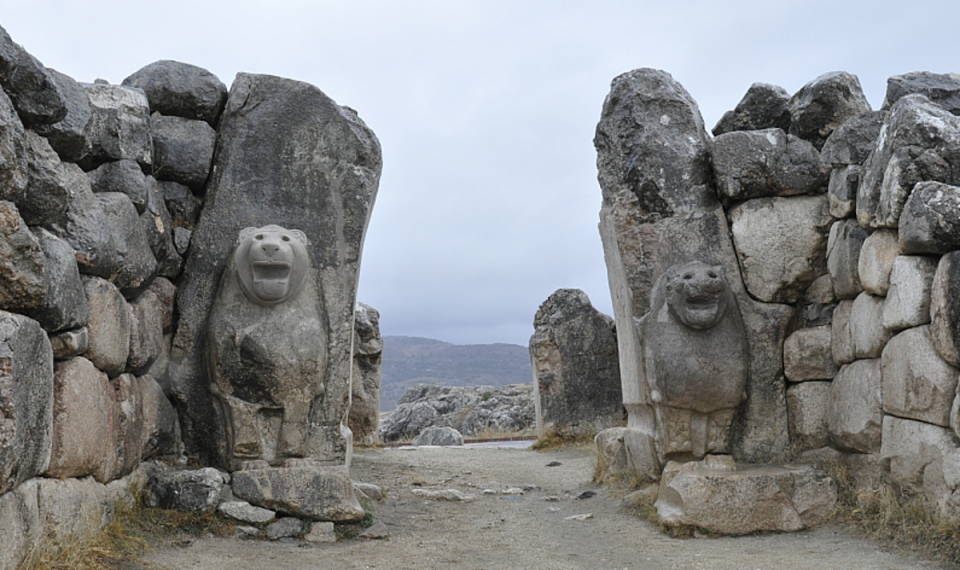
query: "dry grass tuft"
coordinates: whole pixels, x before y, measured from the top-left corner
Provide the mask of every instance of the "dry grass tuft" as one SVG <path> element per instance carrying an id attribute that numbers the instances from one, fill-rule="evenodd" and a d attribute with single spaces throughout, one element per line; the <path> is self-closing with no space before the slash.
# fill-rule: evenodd
<path id="1" fill-rule="evenodd" d="M 594 434 L 583 434 L 568 432 L 561 430 L 551 430 L 543 437 L 538 440 L 529 448 L 538 451 L 565 448 L 594 448 Z"/>

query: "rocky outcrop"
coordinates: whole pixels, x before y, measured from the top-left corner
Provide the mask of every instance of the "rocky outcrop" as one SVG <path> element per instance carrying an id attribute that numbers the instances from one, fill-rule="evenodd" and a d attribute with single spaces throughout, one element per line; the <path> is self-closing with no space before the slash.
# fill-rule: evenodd
<path id="1" fill-rule="evenodd" d="M 560 289 L 555 292 L 541 305 L 534 318 L 535 331 L 529 343 L 534 379 L 537 433 L 542 437 L 549 431 L 567 434 L 580 434 L 593 435 L 600 430 L 620 424 L 624 419 L 615 333 L 613 319 L 594 309 L 585 293 L 576 289 Z"/>
<path id="2" fill-rule="evenodd" d="M 379 433 L 381 373 L 381 366 L 383 351 L 383 340 L 380 335 L 379 324 L 379 311 L 369 306 L 358 302 L 356 307 L 351 404 L 348 420 L 348 426 L 352 432 L 354 444 L 373 445 L 378 441 Z"/>
<path id="3" fill-rule="evenodd" d="M 417 384 L 407 390 L 394 411 L 381 422 L 379 432 L 381 440 L 388 442 L 414 437 L 430 426 L 450 426 L 467 437 L 480 435 L 485 430 L 501 432 L 519 432 L 531 429 L 535 423 L 535 407 L 531 385 L 455 387 Z"/>

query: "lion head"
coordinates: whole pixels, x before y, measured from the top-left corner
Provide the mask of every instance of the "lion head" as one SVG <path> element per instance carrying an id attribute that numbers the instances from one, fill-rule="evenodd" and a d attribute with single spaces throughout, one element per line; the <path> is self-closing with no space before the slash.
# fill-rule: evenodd
<path id="1" fill-rule="evenodd" d="M 666 273 L 666 301 L 671 311 L 684 325 L 696 329 L 708 329 L 718 324 L 726 313 L 729 302 L 729 287 L 724 276 L 724 269 L 720 266 L 711 266 L 698 260 L 681 265 L 672 266 Z"/>
<path id="2" fill-rule="evenodd" d="M 262 305 L 272 305 L 281 303 L 295 296 L 303 286 L 310 264 L 310 259 L 306 248 L 307 238 L 301 230 L 290 230 L 274 225 L 269 225 L 259 228 L 246 228 L 240 232 L 238 245 L 234 257 L 238 279 L 242 290 L 249 300 Z"/>

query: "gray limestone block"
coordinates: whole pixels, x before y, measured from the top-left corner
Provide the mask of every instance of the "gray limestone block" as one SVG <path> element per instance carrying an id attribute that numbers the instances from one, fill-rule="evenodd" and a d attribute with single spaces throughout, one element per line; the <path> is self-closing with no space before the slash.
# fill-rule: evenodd
<path id="1" fill-rule="evenodd" d="M 18 203 L 22 202 L 29 179 L 27 161 L 27 152 L 25 146 L 25 130 L 8 96 L 0 88 L 0 158 L 0 199 Z"/>
<path id="2" fill-rule="evenodd" d="M 204 121 L 172 116 L 164 116 L 154 112 L 150 120 L 151 132 L 153 140 L 153 175 L 159 180 L 178 182 L 194 189 L 201 189 L 209 176 L 216 139 L 216 131 Z"/>
<path id="3" fill-rule="evenodd" d="M 96 199 L 101 205 L 112 243 L 116 245 L 116 256 L 106 266 L 117 268 L 108 275 L 110 281 L 115 284 L 125 296 L 134 297 L 151 282 L 157 272 L 157 261 L 152 252 L 148 238 L 134 207 L 127 196 L 121 193 L 103 193 L 97 195 Z"/>
<path id="4" fill-rule="evenodd" d="M 379 328 L 379 311 L 359 301 L 356 305 L 355 320 L 354 357 L 351 403 L 347 424 L 353 434 L 354 444 L 372 445 L 379 441 L 381 370 L 383 343 Z"/>
<path id="5" fill-rule="evenodd" d="M 143 89 L 149 101 L 150 110 L 165 115 L 202 120 L 214 127 L 227 99 L 227 88 L 216 76 L 201 67 L 171 60 L 161 60 L 145 66 L 122 81 L 122 85 Z"/>
<path id="6" fill-rule="evenodd" d="M 174 226 L 190 230 L 194 228 L 202 206 L 201 202 L 192 192 L 189 187 L 179 183 L 170 181 L 158 181 L 168 210 L 171 216 Z"/>
<path id="7" fill-rule="evenodd" d="M 33 317 L 39 321 L 46 331 L 53 333 L 86 326 L 89 316 L 89 308 L 76 261 L 75 251 L 64 241 L 42 228 L 32 230 L 43 252 L 45 261 L 46 291 L 42 307 L 32 313 Z"/>
<path id="8" fill-rule="evenodd" d="M 297 467 L 250 469 L 233 472 L 231 485 L 236 496 L 258 506 L 286 514 L 318 521 L 347 522 L 356 521 L 364 516 L 364 511 L 354 495 L 347 468 L 343 466 L 305 466 Z"/>
<path id="9" fill-rule="evenodd" d="M 828 137 L 820 153 L 820 158 L 823 163 L 834 165 L 861 165 L 877 145 L 882 125 L 888 114 L 885 110 L 861 113 L 846 120 Z"/>
<path id="10" fill-rule="evenodd" d="M 790 116 L 788 108 L 789 94 L 786 90 L 779 86 L 762 83 L 754 83 L 732 111 L 727 111 L 712 130 L 712 134 L 716 136 L 735 131 L 746 131 L 776 128 L 787 131 L 790 125 Z"/>
<path id="11" fill-rule="evenodd" d="M 107 487 L 90 478 L 64 480 L 47 478 L 39 479 L 38 498 L 38 508 L 45 539 L 44 547 L 52 550 L 73 547 L 93 540 L 101 530 L 112 521 L 116 506 Z"/>
<path id="12" fill-rule="evenodd" d="M 130 310 L 120 291 L 110 282 L 97 277 L 86 276 L 82 279 L 89 306 L 89 317 L 88 326 L 89 336 L 88 347 L 84 354 L 97 368 L 114 377 L 122 373 L 125 367 L 129 353 L 131 324 L 130 319 Z"/>
<path id="13" fill-rule="evenodd" d="M 275 522 L 267 526 L 265 530 L 266 536 L 271 540 L 279 540 L 285 538 L 297 537 L 303 530 L 303 523 L 299 518 L 293 517 L 282 517 Z"/>
<path id="14" fill-rule="evenodd" d="M 160 320 L 163 332 L 167 334 L 171 332 L 175 323 L 174 316 L 174 307 L 177 290 L 176 286 L 166 278 L 158 277 L 151 283 L 146 292 L 152 293 L 156 297 L 159 304 L 160 312 Z"/>
<path id="15" fill-rule="evenodd" d="M 60 89 L 67 112 L 63 119 L 55 123 L 40 125 L 36 125 L 32 127 L 37 133 L 45 137 L 63 161 L 72 163 L 81 160 L 89 153 L 91 146 L 86 134 L 86 126 L 92 116 L 89 100 L 83 87 L 76 81 L 70 77 L 53 69 L 48 69 Z"/>
<path id="16" fill-rule="evenodd" d="M 922 95 L 915 94 L 902 97 L 892 107 L 884 123 L 877 147 L 863 164 L 856 205 L 857 217 L 862 226 L 896 228 L 908 197 L 918 182 L 933 181 L 949 184 L 960 184 L 960 171 L 955 171 L 951 164 L 960 164 L 960 118 L 939 107 Z"/>
<path id="17" fill-rule="evenodd" d="M 128 304 L 130 311 L 130 328 L 129 351 L 126 364 L 126 369 L 136 375 L 141 375 L 148 371 L 161 352 L 163 340 L 163 309 L 160 299 L 148 289 Z"/>
<path id="18" fill-rule="evenodd" d="M 841 299 L 853 299 L 863 290 L 860 280 L 859 271 L 859 259 L 864 242 L 868 236 L 868 232 L 861 227 L 855 220 L 847 219 L 835 222 L 831 227 L 827 245 L 827 267 L 833 280 L 833 288 L 837 297 Z"/>
<path id="19" fill-rule="evenodd" d="M 837 365 L 847 364 L 855 360 L 855 348 L 851 328 L 851 318 L 853 306 L 853 301 L 849 300 L 844 300 L 839 303 L 833 313 L 831 329 L 831 348 L 834 361 Z"/>
<path id="20" fill-rule="evenodd" d="M 0 201 L 0 309 L 21 312 L 35 312 L 43 309 L 47 290 L 46 277 L 46 261 L 40 243 L 20 216 L 16 207 L 12 202 Z"/>
<path id="21" fill-rule="evenodd" d="M 424 430 L 413 440 L 412 445 L 417 446 L 463 446 L 463 436 L 456 430 L 448 426 L 430 426 Z"/>
<path id="22" fill-rule="evenodd" d="M 731 199 L 744 199 L 773 196 L 821 193 L 827 181 L 827 168 L 821 166 L 818 152 L 811 143 L 775 128 L 756 131 L 736 131 L 719 136 L 712 141 L 712 154 L 719 193 Z"/>
<path id="23" fill-rule="evenodd" d="M 940 487 L 941 492 L 951 493 L 960 487 L 960 449 L 951 430 L 929 424 L 887 415 L 883 421 L 883 445 L 880 451 L 880 456 L 889 466 L 888 476 L 890 481 L 906 492 L 922 492 L 929 496 L 933 488 Z M 941 481 L 932 481 L 935 471 Z M 938 501 L 936 497 L 930 497 L 935 505 Z M 940 467 L 936 471 L 930 467 Z"/>
<path id="24" fill-rule="evenodd" d="M 330 522 L 313 522 L 310 526 L 310 531 L 304 536 L 304 540 L 315 543 L 336 542 L 337 538 L 334 523 Z M 372 537 L 365 536 L 368 532 L 376 530 L 376 526 L 386 527 L 381 523 L 376 523 L 359 535 L 362 538 L 384 538 L 389 535 Z"/>
<path id="25" fill-rule="evenodd" d="M 176 452 L 178 433 L 178 423 L 176 411 L 157 381 L 150 375 L 136 377 L 142 399 L 142 423 L 140 447 L 140 455 L 144 460 L 155 455 L 168 455 Z"/>
<path id="26" fill-rule="evenodd" d="M 892 337 L 892 332 L 883 326 L 883 317 L 885 298 L 874 296 L 864 292 L 859 295 L 853 302 L 850 317 L 850 335 L 853 341 L 855 358 L 876 358 L 880 356 L 883 348 L 888 340 Z"/>
<path id="27" fill-rule="evenodd" d="M 173 227 L 173 239 L 176 250 L 184 258 L 189 254 L 189 248 L 192 236 L 192 231 L 188 229 L 180 227 Z"/>
<path id="28" fill-rule="evenodd" d="M 960 248 L 960 187 L 936 182 L 924 181 L 916 184 L 906 202 L 899 220 L 899 242 L 901 250 L 905 253 L 943 254 Z"/>
<path id="29" fill-rule="evenodd" d="M 830 212 L 833 217 L 840 219 L 850 217 L 855 214 L 856 195 L 858 190 L 860 175 L 860 165 L 842 165 L 832 169 L 830 175 L 827 194 L 830 201 Z"/>
<path id="30" fill-rule="evenodd" d="M 111 473 L 109 480 L 114 480 L 126 476 L 135 470 L 141 460 L 143 432 L 143 417 L 141 385 L 133 374 L 125 373 L 111 380 L 116 403 L 117 417 L 117 437 L 115 441 L 108 442 L 108 446 L 112 446 L 116 450 L 116 454 L 110 453 L 110 458 L 115 457 L 116 461 L 113 465 L 106 463 Z"/>
<path id="31" fill-rule="evenodd" d="M 801 382 L 809 380 L 828 380 L 833 378 L 838 371 L 838 367 L 833 358 L 832 345 L 832 326 L 819 326 L 800 329 L 788 336 L 784 343 L 784 373 L 787 379 L 794 382 Z"/>
<path id="32" fill-rule="evenodd" d="M 883 417 L 881 395 L 882 388 L 880 358 L 861 360 L 842 366 L 839 373 L 832 381 L 827 410 L 827 418 L 832 445 L 840 450 L 855 453 L 870 453 L 878 451 L 881 445 L 881 434 Z"/>
<path id="33" fill-rule="evenodd" d="M 33 479 L 0 496 L 0 568 L 7 570 L 14 570 L 22 567 L 43 536 L 43 526 L 40 522 L 38 504 L 38 479 Z"/>
<path id="34" fill-rule="evenodd" d="M 802 300 L 806 303 L 824 305 L 832 304 L 838 300 L 833 289 L 833 282 L 832 277 L 828 274 L 823 274 L 812 282 L 805 292 Z"/>
<path id="35" fill-rule="evenodd" d="M 633 217 L 642 224 L 717 206 L 710 157 L 708 137 L 697 104 L 687 91 L 666 72 L 643 67 L 621 75 L 612 80 L 610 93 L 606 97 L 594 140 L 598 155 L 598 176 L 605 204 L 631 205 Z"/>
<path id="36" fill-rule="evenodd" d="M 273 224 L 303 231 L 309 242 L 308 248 L 317 268 L 322 268 L 321 305 L 327 337 L 327 365 L 322 374 L 325 390 L 323 405 L 313 406 L 310 456 L 343 461 L 348 447 L 340 426 L 348 416 L 356 289 L 363 241 L 377 189 L 381 165 L 380 143 L 352 109 L 338 105 L 315 87 L 287 79 L 264 75 L 238 74 L 219 122 L 216 161 L 207 189 L 208 201 L 194 230 L 178 297 L 180 323 L 171 356 L 177 372 L 172 382 L 182 406 L 182 428 L 188 453 L 222 462 L 224 433 L 217 427 L 204 360 L 205 328 L 219 283 L 242 229 Z"/>
<path id="37" fill-rule="evenodd" d="M 789 132 L 814 144 L 817 149 L 821 149 L 831 133 L 852 117 L 872 110 L 862 91 L 858 78 L 854 75 L 844 72 L 831 72 L 820 76 L 805 85 L 789 99 L 788 105 L 791 121 Z"/>
<path id="38" fill-rule="evenodd" d="M 0 407 L 3 411 L 4 420 L 0 425 L 0 493 L 6 492 L 23 482 L 44 472 L 49 465 L 53 425 L 53 362 L 52 349 L 45 333 L 36 321 L 17 314 L 0 312 Z"/>
<path id="39" fill-rule="evenodd" d="M 616 425 L 623 421 L 623 411 L 617 345 L 612 319 L 596 310 L 585 293 L 577 289 L 559 289 L 550 295 L 540 306 L 534 318 L 535 331 L 530 340 L 529 349 L 533 366 L 535 399 L 537 398 L 537 433 L 543 435 L 549 430 L 576 433 L 591 434 Z"/>
<path id="40" fill-rule="evenodd" d="M 881 359 L 883 408 L 885 413 L 908 419 L 912 419 L 944 427 L 950 427 L 950 414 L 957 388 L 958 371 L 941 358 L 934 347 L 929 326 L 919 326 L 902 332 L 891 339 L 884 348 Z"/>
<path id="41" fill-rule="evenodd" d="M 136 209 L 138 214 L 142 214 L 146 209 L 149 198 L 148 194 L 151 185 L 149 180 L 135 160 L 123 159 L 103 163 L 95 169 L 88 172 L 91 190 L 96 193 L 115 192 L 126 194 Z"/>
<path id="42" fill-rule="evenodd" d="M 65 360 L 78 356 L 87 350 L 89 335 L 87 327 L 80 328 L 66 331 L 50 336 L 50 340 L 55 360 Z"/>
<path id="43" fill-rule="evenodd" d="M 157 264 L 157 274 L 162 277 L 174 279 L 178 276 L 182 267 L 183 260 L 174 243 L 174 226 L 172 217 L 169 213 L 159 184 L 151 177 L 147 177 L 148 187 L 147 194 L 148 198 L 146 210 L 140 215 L 140 223 L 144 231 Z"/>
<path id="44" fill-rule="evenodd" d="M 930 310 L 932 281 L 937 267 L 938 258 L 924 256 L 898 256 L 895 260 L 890 279 L 890 284 L 884 304 L 882 325 L 887 329 L 896 330 L 922 325 L 930 322 Z"/>
<path id="45" fill-rule="evenodd" d="M 935 273 L 931 289 L 931 326 L 930 330 L 934 345 L 942 358 L 954 366 L 960 366 L 960 252 L 953 252 L 941 257 Z"/>
<path id="46" fill-rule="evenodd" d="M 4 28 L 0 28 L 0 87 L 10 96 L 22 121 L 27 125 L 56 123 L 65 117 L 67 110 L 59 85 L 50 72 L 21 46 L 15 43 Z"/>
<path id="47" fill-rule="evenodd" d="M 789 387 L 786 394 L 791 442 L 803 449 L 814 449 L 826 446 L 830 443 L 828 417 L 827 413 L 831 387 L 831 382 L 815 381 L 798 383 Z"/>
<path id="48" fill-rule="evenodd" d="M 747 201 L 736 206 L 730 212 L 731 230 L 742 270 L 745 287 L 752 295 L 763 302 L 796 302 L 814 279 L 826 272 L 826 253 L 828 236 L 833 219 L 829 214 L 829 204 L 826 196 L 802 196 L 787 198 L 761 198 Z"/>
<path id="49" fill-rule="evenodd" d="M 885 296 L 890 286 L 890 279 L 895 260 L 900 253 L 897 230 L 879 229 L 870 234 L 864 241 L 858 260 L 858 271 L 862 287 L 870 294 L 881 296 Z"/>
<path id="50" fill-rule="evenodd" d="M 956 115 L 960 115 L 960 75 L 953 73 L 940 74 L 924 71 L 922 72 L 914 72 L 888 77 L 886 93 L 882 108 L 888 109 L 901 98 L 910 94 L 922 94 L 941 107 Z"/>
<path id="51" fill-rule="evenodd" d="M 84 183 L 82 170 L 76 165 L 62 162 L 47 140 L 28 129 L 25 134 L 26 151 L 29 180 L 22 199 L 18 203 L 18 208 L 28 225 L 58 226 L 65 227 L 67 220 L 67 208 L 78 186 L 82 188 Z"/>
<path id="52" fill-rule="evenodd" d="M 150 108 L 143 90 L 119 86 L 98 83 L 85 86 L 91 110 L 91 117 L 86 126 L 86 135 L 91 144 L 90 152 L 78 163 L 86 170 L 90 170 L 105 162 L 127 159 L 135 161 L 143 168 L 150 168 L 152 163 L 152 143 L 149 125 Z"/>
<path id="53" fill-rule="evenodd" d="M 217 510 L 221 515 L 244 522 L 261 524 L 272 521 L 276 516 L 276 512 L 263 508 L 254 506 L 245 501 L 231 501 L 222 503 L 218 506 Z"/>
<path id="54" fill-rule="evenodd" d="M 144 492 L 145 503 L 150 506 L 186 512 L 213 513 L 220 504 L 220 495 L 222 487 L 228 483 L 224 473 L 208 466 L 200 469 L 167 471 L 152 476 L 148 482 Z"/>

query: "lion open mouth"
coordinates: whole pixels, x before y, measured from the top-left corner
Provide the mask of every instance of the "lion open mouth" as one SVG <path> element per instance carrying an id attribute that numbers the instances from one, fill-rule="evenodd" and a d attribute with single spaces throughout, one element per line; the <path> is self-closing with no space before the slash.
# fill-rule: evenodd
<path id="1" fill-rule="evenodd" d="M 292 266 L 290 263 L 283 261 L 255 261 L 251 263 L 251 268 L 253 276 L 253 285 L 260 295 L 266 298 L 277 298 L 281 297 L 286 293 Z"/>

